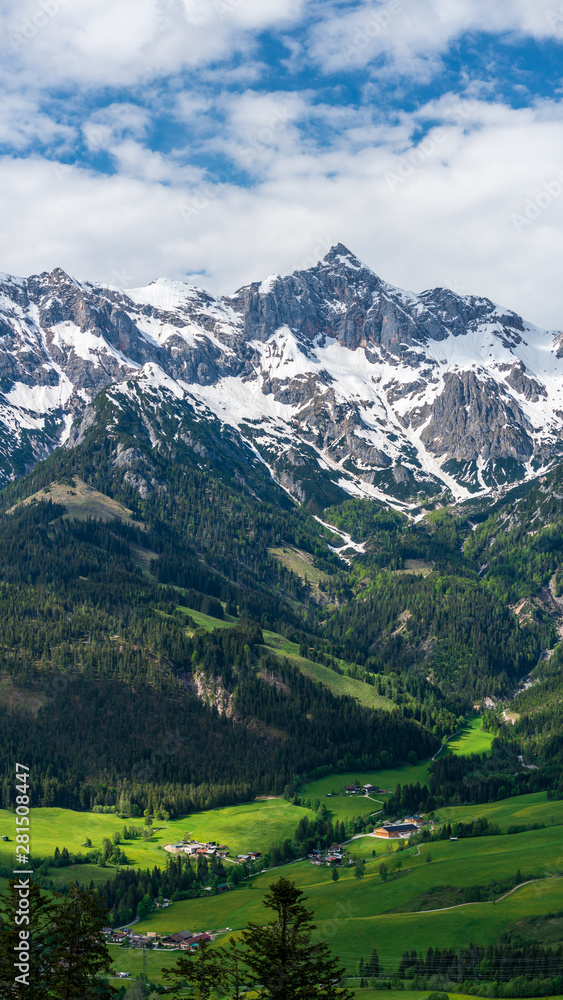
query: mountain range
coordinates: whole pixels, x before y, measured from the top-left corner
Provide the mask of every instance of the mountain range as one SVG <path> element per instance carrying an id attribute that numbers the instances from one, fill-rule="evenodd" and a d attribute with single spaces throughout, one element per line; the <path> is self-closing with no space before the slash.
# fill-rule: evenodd
<path id="1" fill-rule="evenodd" d="M 243 286 L 233 296 L 217 298 L 190 284 L 161 278 L 142 288 L 124 290 L 75 280 L 60 269 L 27 278 L 0 277 L 0 476 L 3 483 L 23 474 L 60 445 L 75 446 L 94 422 L 104 420 L 109 433 L 134 408 L 150 447 L 201 465 L 225 462 L 254 493 L 273 480 L 295 499 L 319 510 L 351 496 L 379 499 L 406 510 L 432 500 L 462 500 L 543 474 L 563 450 L 563 332 L 543 330 L 481 296 L 460 295 L 441 287 L 416 295 L 387 284 L 340 243 L 314 267 Z M 142 496 L 159 487 L 158 476 L 146 460 L 146 450 L 120 443 L 113 458 Z"/>

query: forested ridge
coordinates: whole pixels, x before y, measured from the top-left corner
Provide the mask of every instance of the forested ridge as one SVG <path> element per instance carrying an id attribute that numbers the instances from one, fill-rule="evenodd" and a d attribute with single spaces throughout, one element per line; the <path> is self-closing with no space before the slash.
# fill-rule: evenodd
<path id="1" fill-rule="evenodd" d="M 22 752 L 33 767 L 35 802 L 80 808 L 121 803 L 133 816 L 150 805 L 170 815 L 282 790 L 293 776 L 322 767 L 367 769 L 383 759 L 398 764 L 413 750 L 419 759 L 429 756 L 478 699 L 507 697 L 557 642 L 557 606 L 540 598 L 546 583 L 559 580 L 563 506 L 555 497 L 560 471 L 474 528 L 467 511 L 437 510 L 416 523 L 371 501 L 351 500 L 324 512 L 324 519 L 362 543 L 364 550 L 342 560 L 343 540 L 288 498 L 261 467 L 245 465 L 227 437 L 210 434 L 194 453 L 191 427 L 167 436 L 175 414 L 161 414 L 156 445 L 135 409 L 116 414 L 106 393 L 96 401 L 99 419 L 115 419 L 110 429 L 95 420 L 75 446 L 61 449 L 3 491 L 0 521 L 0 705 L 4 774 Z M 296 664 L 265 650 L 261 629 L 269 629 L 299 644 L 303 655 L 361 679 L 396 703 L 393 712 L 371 711 L 305 677 Z M 540 723 L 531 710 L 502 740 L 539 758 L 562 753 L 556 717 L 558 651 L 543 682 L 550 694 Z M 103 522 L 52 500 L 57 482 L 73 490 L 80 480 L 132 513 Z M 303 553 L 320 575 L 317 591 L 303 573 L 286 567 L 274 554 L 283 545 Z M 200 628 L 179 605 L 230 619 L 226 628 L 210 632 Z M 511 778 L 509 768 L 501 768 L 495 794 Z M 470 802 L 474 785 L 467 774 L 461 781 Z M 442 798 L 448 777 L 429 790 Z M 124 451 L 135 455 L 132 467 L 119 462 Z M 515 612 L 516 599 L 527 600 L 525 615 Z M 11 802 L 6 780 L 1 793 L 4 806 Z"/>

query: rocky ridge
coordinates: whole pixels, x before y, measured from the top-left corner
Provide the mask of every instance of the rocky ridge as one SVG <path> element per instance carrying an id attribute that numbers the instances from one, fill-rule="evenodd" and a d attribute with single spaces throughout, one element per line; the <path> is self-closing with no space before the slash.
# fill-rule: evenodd
<path id="1" fill-rule="evenodd" d="M 218 299 L 187 283 L 160 279 L 143 288 L 123 290 L 76 281 L 59 269 L 26 279 L 0 277 L 0 471 L 4 482 L 25 472 L 59 445 L 74 446 L 100 416 L 111 424 L 107 408 L 92 407 L 102 392 L 112 410 L 135 403 L 152 449 L 167 448 L 179 433 L 196 460 L 207 457 L 200 427 L 208 424 L 229 454 L 244 463 L 260 463 L 296 499 L 323 507 L 351 493 L 409 506 L 431 496 L 463 498 L 541 474 L 561 452 L 563 369 L 562 333 L 542 330 L 484 298 L 458 295 L 440 287 L 415 296 L 383 281 L 340 244 L 313 268 L 248 284 L 232 296 Z M 137 474 L 140 458 L 134 447 L 121 447 L 114 457 L 142 492 L 160 487 L 157 479 Z"/>

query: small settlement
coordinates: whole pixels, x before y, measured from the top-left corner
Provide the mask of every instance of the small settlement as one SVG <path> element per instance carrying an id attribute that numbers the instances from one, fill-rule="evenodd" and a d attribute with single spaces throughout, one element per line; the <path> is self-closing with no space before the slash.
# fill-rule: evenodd
<path id="1" fill-rule="evenodd" d="M 385 790 L 376 785 L 369 783 L 362 786 L 357 782 L 353 784 L 345 786 L 345 793 L 349 795 L 352 794 L 370 795 L 385 792 Z M 327 796 L 330 797 L 332 793 L 327 793 Z"/>
<path id="2" fill-rule="evenodd" d="M 190 856 L 204 856 L 208 857 L 217 856 L 224 858 L 229 857 L 229 851 L 226 845 L 217 844 L 216 842 L 208 842 L 206 843 L 193 840 L 166 845 L 164 849 L 169 852 L 176 855 L 184 853 Z"/>
<path id="3" fill-rule="evenodd" d="M 173 855 L 184 854 L 196 858 L 200 856 L 207 857 L 217 856 L 223 859 L 228 859 L 234 863 L 242 864 L 244 862 L 255 861 L 263 857 L 260 851 L 251 851 L 245 854 L 238 854 L 235 859 L 230 859 L 230 853 L 228 847 L 214 842 L 209 842 L 205 843 L 194 840 L 181 842 L 165 845 L 164 849 Z"/>
<path id="4" fill-rule="evenodd" d="M 104 932 L 107 939 L 111 942 L 134 948 L 153 948 L 176 949 L 187 951 L 194 949 L 201 943 L 206 943 L 213 940 L 213 936 L 205 932 L 194 933 L 187 930 L 168 935 L 160 935 L 153 931 L 147 931 L 143 934 L 135 934 L 131 928 L 120 930 L 114 930 L 105 927 Z"/>

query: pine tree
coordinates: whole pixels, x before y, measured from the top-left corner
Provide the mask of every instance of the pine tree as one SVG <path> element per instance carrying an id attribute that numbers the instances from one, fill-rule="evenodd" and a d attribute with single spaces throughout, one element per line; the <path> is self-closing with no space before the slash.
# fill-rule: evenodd
<path id="1" fill-rule="evenodd" d="M 46 965 L 46 951 L 48 943 L 48 929 L 53 913 L 53 907 L 46 897 L 41 896 L 39 885 L 31 879 L 29 890 L 29 908 L 25 913 L 29 922 L 23 919 L 24 911 L 20 911 L 20 895 L 16 887 L 17 880 L 11 879 L 3 896 L 0 924 L 0 996 L 24 1000 L 44 1000 L 46 993 L 45 987 Z M 28 974 L 15 968 L 15 946 L 23 942 L 29 943 L 29 966 Z M 20 984 L 15 983 L 16 976 L 21 976 L 23 980 Z M 24 939 L 20 935 L 20 930 L 30 935 Z M 19 955 L 23 962 L 25 952 L 20 949 Z"/>
<path id="2" fill-rule="evenodd" d="M 182 990 L 185 983 L 190 984 L 193 988 L 192 996 L 198 1000 L 207 1000 L 211 990 L 217 987 L 222 988 L 227 977 L 222 964 L 223 953 L 218 949 L 210 950 L 207 942 L 200 942 L 195 951 L 181 956 L 174 967 L 162 970 L 164 978 L 171 981 L 171 994 L 177 993 Z"/>
<path id="3" fill-rule="evenodd" d="M 379 960 L 377 950 L 374 948 L 372 951 L 369 962 L 369 972 L 372 977 L 377 978 L 380 972 Z"/>
<path id="4" fill-rule="evenodd" d="M 275 918 L 262 928 L 251 923 L 243 933 L 245 948 L 245 961 L 261 986 L 261 996 L 266 1000 L 336 1000 L 353 1000 L 353 994 L 339 985 L 344 973 L 324 942 L 312 944 L 311 939 L 315 927 L 311 919 L 312 915 L 303 904 L 303 893 L 290 881 L 282 877 L 270 886 L 270 891 L 264 899 L 264 905 L 275 913 Z"/>
<path id="5" fill-rule="evenodd" d="M 101 932 L 106 922 L 106 912 L 91 890 L 82 890 L 71 881 L 68 894 L 55 894 L 56 903 L 51 924 L 51 939 L 49 943 L 49 989 L 44 989 L 42 996 L 51 1000 L 73 1000 L 79 996 L 82 1000 L 93 998 L 108 998 L 115 995 L 115 990 L 99 978 L 100 973 L 109 972 L 112 961 Z"/>

